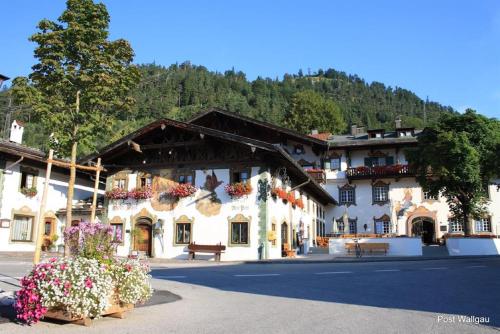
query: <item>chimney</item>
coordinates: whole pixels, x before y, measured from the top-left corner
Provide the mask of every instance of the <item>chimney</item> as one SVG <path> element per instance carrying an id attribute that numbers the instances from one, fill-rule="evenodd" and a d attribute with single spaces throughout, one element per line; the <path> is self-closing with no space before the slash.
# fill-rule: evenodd
<path id="1" fill-rule="evenodd" d="M 357 125 L 355 124 L 354 123 L 351 127 L 351 134 L 352 136 L 356 136 L 357 134 Z"/>
<path id="2" fill-rule="evenodd" d="M 9 140 L 15 143 L 22 144 L 22 140 L 24 129 L 24 125 L 21 121 L 14 120 L 11 126 L 10 132 L 10 136 Z"/>
<path id="3" fill-rule="evenodd" d="M 401 128 L 401 124 L 402 122 L 400 117 L 398 117 L 397 119 L 396 117 L 395 124 L 395 128 L 397 129 Z"/>
<path id="4" fill-rule="evenodd" d="M 311 129 L 311 135 L 317 135 L 318 134 L 318 130 L 317 129 L 313 129 L 312 131 Z"/>

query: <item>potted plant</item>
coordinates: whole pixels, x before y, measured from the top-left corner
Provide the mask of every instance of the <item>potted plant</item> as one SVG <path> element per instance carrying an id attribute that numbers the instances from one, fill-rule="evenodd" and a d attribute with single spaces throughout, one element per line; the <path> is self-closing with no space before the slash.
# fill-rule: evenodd
<path id="1" fill-rule="evenodd" d="M 24 187 L 20 189 L 21 193 L 27 197 L 31 198 L 37 195 L 37 191 L 36 187 Z"/>
<path id="2" fill-rule="evenodd" d="M 247 195 L 251 194 L 252 190 L 253 190 L 251 185 L 248 181 L 246 182 L 239 182 L 226 185 L 224 189 L 225 189 L 226 193 L 232 198 L 240 198 Z"/>
<path id="3" fill-rule="evenodd" d="M 16 294 L 15 307 L 18 319 L 29 324 L 34 323 L 43 317 L 47 317 L 70 321 L 83 320 L 86 325 L 91 318 L 98 318 L 103 315 L 110 314 L 120 314 L 125 311 L 132 309 L 134 304 L 146 301 L 152 294 L 149 271 L 149 266 L 136 260 L 121 260 L 113 258 L 116 246 L 122 240 L 113 240 L 113 235 L 111 227 L 107 225 L 82 222 L 77 226 L 66 229 L 64 234 L 65 240 L 69 245 L 73 256 L 66 258 L 52 258 L 35 266 L 30 273 L 21 280 L 21 288 Z"/>
<path id="4" fill-rule="evenodd" d="M 302 198 L 298 198 L 295 202 L 295 205 L 301 209 L 304 209 L 304 204 Z"/>

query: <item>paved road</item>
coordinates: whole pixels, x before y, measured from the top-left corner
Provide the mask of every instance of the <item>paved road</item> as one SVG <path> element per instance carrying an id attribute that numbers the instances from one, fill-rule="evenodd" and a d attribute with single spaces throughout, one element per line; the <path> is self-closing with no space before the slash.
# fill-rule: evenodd
<path id="1" fill-rule="evenodd" d="M 32 328 L 25 328 L 12 324 L 0 325 L 0 332 L 13 333 L 66 333 L 70 330 L 76 333 L 134 333 L 138 331 L 152 333 L 334 333 L 498 333 L 500 325 L 500 259 L 473 259 L 465 260 L 359 263 L 287 264 L 256 264 L 195 267 L 158 268 L 153 270 L 154 286 L 180 295 L 183 299 L 173 303 L 134 310 L 125 320 L 103 319 L 96 322 L 91 329 L 70 325 L 57 325 L 49 323 L 41 323 Z M 489 323 L 481 325 L 460 322 L 463 316 L 489 317 Z M 18 271 L 12 267 L 9 275 L 16 276 Z M 3 272 L 7 270 L 0 264 Z"/>

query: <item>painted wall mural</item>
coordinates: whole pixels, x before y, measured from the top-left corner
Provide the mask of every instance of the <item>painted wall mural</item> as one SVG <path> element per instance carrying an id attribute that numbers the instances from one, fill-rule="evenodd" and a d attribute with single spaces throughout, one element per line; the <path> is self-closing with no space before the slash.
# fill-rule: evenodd
<path id="1" fill-rule="evenodd" d="M 171 175 L 168 173 L 163 173 L 159 176 L 155 176 L 153 180 L 153 196 L 151 199 L 151 205 L 154 210 L 161 211 L 170 211 L 174 210 L 178 203 L 178 199 L 167 195 L 167 191 L 177 184 L 177 183 L 171 180 Z"/>
<path id="2" fill-rule="evenodd" d="M 207 217 L 218 215 L 221 211 L 222 203 L 218 197 L 215 189 L 220 186 L 224 182 L 218 180 L 214 170 L 212 170 L 211 173 L 206 175 L 205 182 L 203 186 L 196 197 L 196 209 L 203 215 Z"/>
<path id="3" fill-rule="evenodd" d="M 403 199 L 395 204 L 395 210 L 397 214 L 398 217 L 401 217 L 405 215 L 409 210 L 411 211 L 412 206 L 416 206 L 415 205 L 412 201 L 413 198 L 412 189 L 408 188 L 404 190 L 404 195 Z"/>

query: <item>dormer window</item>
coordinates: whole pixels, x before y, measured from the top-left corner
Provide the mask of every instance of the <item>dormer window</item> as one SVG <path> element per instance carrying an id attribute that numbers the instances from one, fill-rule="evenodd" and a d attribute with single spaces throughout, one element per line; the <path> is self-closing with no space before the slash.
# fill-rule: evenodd
<path id="1" fill-rule="evenodd" d="M 384 133 L 386 132 L 382 129 L 377 129 L 375 130 L 368 130 L 368 138 L 371 139 L 380 139 L 384 138 Z"/>
<path id="2" fill-rule="evenodd" d="M 305 152 L 303 145 L 297 144 L 299 145 L 294 145 L 294 148 L 293 153 L 298 155 L 300 154 L 304 154 Z"/>

